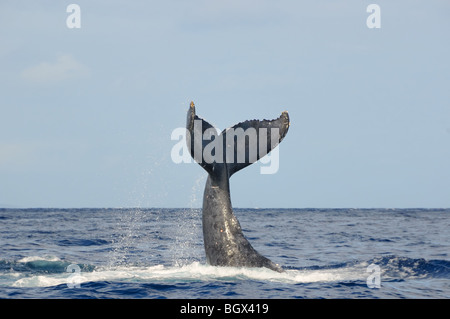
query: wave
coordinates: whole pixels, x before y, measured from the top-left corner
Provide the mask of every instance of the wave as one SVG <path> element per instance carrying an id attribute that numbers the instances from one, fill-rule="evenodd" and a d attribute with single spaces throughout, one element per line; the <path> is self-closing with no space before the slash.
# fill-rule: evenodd
<path id="1" fill-rule="evenodd" d="M 389 256 L 377 257 L 367 261 L 351 262 L 333 265 L 302 268 L 290 268 L 281 274 L 268 269 L 262 268 L 217 267 L 195 262 L 181 266 L 154 265 L 150 266 L 132 266 L 134 265 L 110 267 L 81 264 L 73 264 L 53 256 L 40 257 L 32 256 L 13 261 L 0 261 L 0 286 L 21 287 L 47 287 L 73 284 L 74 282 L 81 285 L 92 282 L 123 282 L 167 284 L 197 282 L 232 282 L 250 280 L 263 282 L 268 281 L 289 284 L 329 283 L 358 284 L 365 285 L 369 275 L 367 266 L 374 264 L 380 267 L 381 282 L 398 281 L 426 278 L 450 278 L 450 261 L 438 260 L 412 259 L 405 257 Z"/>
<path id="2" fill-rule="evenodd" d="M 0 260 L 0 270 L 3 275 L 6 271 L 18 273 L 29 274 L 53 274 L 63 273 L 67 271 L 67 267 L 73 263 L 69 263 L 71 262 L 61 260 L 61 259 L 55 256 L 46 256 L 42 257 L 38 256 L 28 256 L 15 261 Z M 95 268 L 95 266 L 86 264 L 78 264 L 82 272 L 83 271 L 93 271 Z"/>
<path id="3" fill-rule="evenodd" d="M 450 278 L 450 261 L 444 260 L 427 260 L 422 258 L 418 259 L 415 259 L 404 257 L 391 256 L 378 257 L 371 260 L 370 263 L 378 265 L 382 271 L 381 275 L 387 279 L 397 280 L 395 279 L 414 278 Z"/>

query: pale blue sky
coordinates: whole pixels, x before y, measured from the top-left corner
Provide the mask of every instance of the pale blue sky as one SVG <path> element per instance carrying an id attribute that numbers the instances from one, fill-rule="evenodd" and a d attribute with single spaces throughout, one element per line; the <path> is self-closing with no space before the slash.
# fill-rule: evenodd
<path id="1" fill-rule="evenodd" d="M 169 139 L 173 129 L 184 126 L 189 102 L 194 100 L 199 115 L 222 129 L 247 119 L 274 118 L 287 109 L 291 119 L 290 131 L 280 146 L 280 168 L 276 175 L 260 175 L 258 163 L 236 174 L 231 180 L 232 203 L 239 207 L 450 207 L 450 3 L 446 1 L 247 1 L 49 1 L 1 1 L 0 7 L 0 206 L 23 207 L 200 207 L 206 174 L 197 164 L 173 164 L 169 153 L 176 142 Z M 366 6 L 375 2 L 381 7 L 381 29 L 368 29 Z M 72 2 L 81 6 L 81 29 L 68 29 L 66 8 Z"/>

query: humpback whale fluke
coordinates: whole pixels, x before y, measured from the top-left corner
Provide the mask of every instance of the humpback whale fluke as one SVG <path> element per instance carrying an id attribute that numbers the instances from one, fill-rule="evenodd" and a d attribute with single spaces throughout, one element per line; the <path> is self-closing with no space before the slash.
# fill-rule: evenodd
<path id="1" fill-rule="evenodd" d="M 290 124 L 288 114 L 285 110 L 278 119 L 270 120 L 251 120 L 239 123 L 230 128 L 226 129 L 219 134 L 211 124 L 196 115 L 194 102 L 191 102 L 187 115 L 187 129 L 186 140 L 188 148 L 194 160 L 208 172 L 208 176 L 205 187 L 203 202 L 202 216 L 204 244 L 207 262 L 214 266 L 252 267 L 264 267 L 281 272 L 282 268 L 257 252 L 243 235 L 241 227 L 233 212 L 230 198 L 229 179 L 233 174 L 255 162 L 267 154 L 280 143 L 287 133 Z"/>

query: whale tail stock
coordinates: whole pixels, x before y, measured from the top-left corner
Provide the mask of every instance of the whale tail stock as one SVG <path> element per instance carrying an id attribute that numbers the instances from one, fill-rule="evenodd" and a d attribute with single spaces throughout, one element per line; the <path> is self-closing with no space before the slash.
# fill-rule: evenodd
<path id="1" fill-rule="evenodd" d="M 284 111 L 277 119 L 271 120 L 248 120 L 237 124 L 224 130 L 219 135 L 213 126 L 203 119 L 197 116 L 195 112 L 195 104 L 191 102 L 187 117 L 186 129 L 187 128 L 186 140 L 188 148 L 195 161 L 207 171 L 211 175 L 215 175 L 225 167 L 229 178 L 238 171 L 250 165 L 266 155 L 278 145 L 283 139 L 287 133 L 290 125 L 288 112 Z"/>

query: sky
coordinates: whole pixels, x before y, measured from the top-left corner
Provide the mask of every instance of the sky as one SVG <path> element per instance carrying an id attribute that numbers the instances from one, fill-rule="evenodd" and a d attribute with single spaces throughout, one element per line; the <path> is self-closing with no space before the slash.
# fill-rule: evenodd
<path id="1" fill-rule="evenodd" d="M 450 3 L 444 0 L 416 1 L 361 0 L 281 1 L 260 0 L 200 1 L 15 1 L 2 0 L 0 9 L 0 207 L 201 207 L 206 172 L 196 163 L 174 163 L 170 153 L 177 141 L 171 140 L 171 132 L 185 124 L 190 101 L 194 101 L 197 113 L 221 130 L 248 119 L 274 119 L 287 109 L 291 122 L 289 132 L 279 147 L 279 170 L 274 174 L 260 174 L 261 164 L 256 163 L 230 178 L 233 207 L 328 208 L 422 208 L 450 207 Z M 72 3 L 80 5 L 80 28 L 69 28 L 67 6 Z M 367 6 L 378 3 L 380 28 L 369 28 Z"/>

